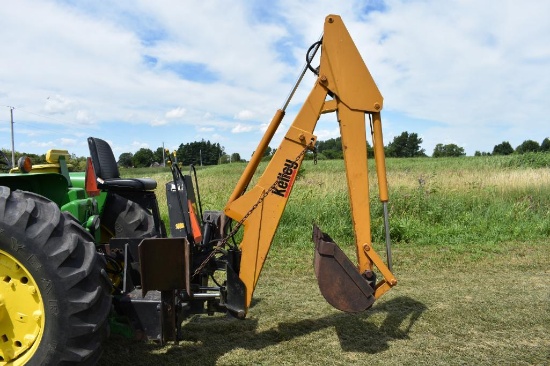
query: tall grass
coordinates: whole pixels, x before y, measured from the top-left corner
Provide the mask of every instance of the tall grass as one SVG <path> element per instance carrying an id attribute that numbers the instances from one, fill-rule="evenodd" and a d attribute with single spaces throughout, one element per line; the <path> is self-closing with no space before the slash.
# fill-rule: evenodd
<path id="1" fill-rule="evenodd" d="M 489 244 L 518 239 L 533 240 L 550 236 L 550 208 L 550 168 L 516 167 L 517 157 L 498 157 L 387 159 L 387 172 L 390 195 L 389 208 L 392 240 L 396 242 L 413 243 L 420 245 L 440 245 L 461 246 Z M 353 239 L 344 163 L 340 160 L 323 160 L 314 165 L 312 161 L 304 161 L 274 242 L 294 247 L 310 246 L 309 236 L 312 221 L 317 223 L 343 244 L 350 244 Z M 244 162 L 197 169 L 203 210 L 222 210 L 245 166 Z M 369 170 L 373 241 L 378 242 L 384 241 L 382 207 L 378 200 L 378 187 L 374 164 L 370 161 Z M 135 176 L 147 172 L 160 183 L 157 189 L 161 210 L 167 221 L 164 184 L 172 178 L 167 168 L 152 170 L 124 171 Z M 263 162 L 259 169 L 260 174 L 267 164 Z M 533 154 L 539 156 L 549 154 Z"/>
<path id="2" fill-rule="evenodd" d="M 550 233 L 549 221 L 543 219 L 549 216 L 550 198 L 550 170 L 528 168 L 506 169 L 488 166 L 477 166 L 477 159 L 453 159 L 465 163 L 458 169 L 453 167 L 450 161 L 441 161 L 442 165 L 432 170 L 409 172 L 398 172 L 396 177 L 391 173 L 388 179 L 393 182 L 391 210 L 393 221 L 393 234 L 395 240 L 423 244 L 466 244 L 493 243 L 517 239 L 532 240 L 543 237 L 548 237 Z"/>

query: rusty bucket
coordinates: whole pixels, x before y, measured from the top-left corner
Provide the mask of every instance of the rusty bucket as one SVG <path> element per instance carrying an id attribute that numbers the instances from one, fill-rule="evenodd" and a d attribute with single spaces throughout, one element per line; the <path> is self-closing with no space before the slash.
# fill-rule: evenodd
<path id="1" fill-rule="evenodd" d="M 321 293 L 329 304 L 338 309 L 345 312 L 356 313 L 366 310 L 371 307 L 375 300 L 373 289 L 366 279 L 358 272 L 357 268 L 331 238 L 320 230 L 316 225 L 313 225 L 313 240 L 315 244 L 314 265 L 315 272 Z"/>

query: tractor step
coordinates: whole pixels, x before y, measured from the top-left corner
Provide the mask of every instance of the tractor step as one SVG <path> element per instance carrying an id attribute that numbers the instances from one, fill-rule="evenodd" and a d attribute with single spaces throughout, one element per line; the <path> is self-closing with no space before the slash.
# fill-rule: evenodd
<path id="1" fill-rule="evenodd" d="M 315 244 L 314 265 L 315 272 L 321 293 L 329 304 L 342 311 L 353 313 L 364 311 L 371 307 L 375 300 L 374 294 L 374 290 L 369 283 L 366 278 L 359 273 L 356 267 L 334 241 L 328 235 L 324 233 L 315 225 L 313 227 L 313 240 Z"/>

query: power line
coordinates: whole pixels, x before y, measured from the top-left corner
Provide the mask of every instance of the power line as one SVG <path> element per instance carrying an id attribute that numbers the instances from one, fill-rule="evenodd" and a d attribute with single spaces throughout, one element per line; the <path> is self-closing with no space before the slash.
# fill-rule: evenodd
<path id="1" fill-rule="evenodd" d="M 61 124 L 71 124 L 71 122 L 59 120 L 50 116 L 34 112 L 28 111 L 19 107 L 12 107 L 20 111 L 30 114 L 45 118 L 47 118 L 53 121 L 57 122 Z"/>
<path id="2" fill-rule="evenodd" d="M 14 109 L 22 112 L 41 117 L 49 119 L 61 125 L 69 125 L 74 126 L 75 124 L 70 122 L 57 119 L 50 116 L 26 110 L 19 107 L 6 106 L 5 107 Z M 57 133 L 62 132 L 66 133 L 66 130 L 60 129 L 56 130 L 45 128 L 39 124 L 31 124 L 24 122 L 17 121 L 19 122 L 14 121 L 13 123 L 25 126 L 32 127 L 32 128 L 53 133 Z"/>
<path id="3" fill-rule="evenodd" d="M 66 133 L 66 130 L 58 129 L 60 130 L 54 130 L 45 128 L 39 125 L 35 125 L 22 122 L 15 122 L 16 124 L 25 126 L 44 131 L 47 131 L 53 133 L 57 133 L 62 132 Z"/>
<path id="4" fill-rule="evenodd" d="M 6 105 L 3 107 L 9 108 L 10 110 L 10 121 L 11 139 L 12 165 L 14 168 L 15 164 L 15 155 L 14 132 L 14 120 L 13 113 L 14 109 L 17 109 L 24 112 L 51 119 L 59 123 L 64 124 L 68 124 L 65 122 L 60 121 L 52 118 L 51 117 L 32 112 L 26 111 L 22 109 L 11 106 Z M 40 129 L 54 133 L 58 133 L 58 131 L 55 131 L 42 128 L 38 128 L 39 129 Z M 37 129 L 37 127 L 33 127 L 32 125 L 27 125 L 30 127 Z M 19 123 L 22 125 L 26 125 L 25 123 Z"/>

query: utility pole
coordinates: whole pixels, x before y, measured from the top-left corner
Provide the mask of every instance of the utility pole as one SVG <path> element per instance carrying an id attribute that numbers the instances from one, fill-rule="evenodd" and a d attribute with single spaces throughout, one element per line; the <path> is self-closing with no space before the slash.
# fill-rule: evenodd
<path id="1" fill-rule="evenodd" d="M 200 156 L 200 165 L 202 168 L 203 163 L 202 165 L 202 149 L 199 150 Z"/>
<path id="2" fill-rule="evenodd" d="M 164 142 L 162 143 L 163 149 L 162 147 L 163 157 L 163 167 L 165 167 L 165 161 L 166 163 L 165 154 Z"/>
<path id="3" fill-rule="evenodd" d="M 14 130 L 13 111 L 14 107 L 8 107 L 10 108 L 11 122 L 11 138 L 12 156 L 12 167 L 15 168 L 15 159 L 14 140 Z"/>

